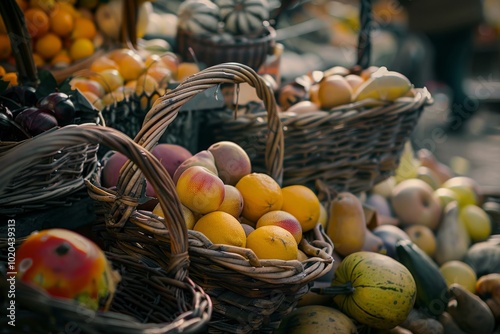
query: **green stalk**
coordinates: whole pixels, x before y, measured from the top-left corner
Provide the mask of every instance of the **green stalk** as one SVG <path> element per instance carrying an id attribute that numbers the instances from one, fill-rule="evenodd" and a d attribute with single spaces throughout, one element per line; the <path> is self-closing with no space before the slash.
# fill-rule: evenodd
<path id="1" fill-rule="evenodd" d="M 322 288 L 311 288 L 311 292 L 317 293 L 323 295 L 330 295 L 332 296 L 344 294 L 350 294 L 354 292 L 355 290 L 353 286 L 352 285 L 352 281 L 351 283 L 350 281 L 343 284 Z"/>

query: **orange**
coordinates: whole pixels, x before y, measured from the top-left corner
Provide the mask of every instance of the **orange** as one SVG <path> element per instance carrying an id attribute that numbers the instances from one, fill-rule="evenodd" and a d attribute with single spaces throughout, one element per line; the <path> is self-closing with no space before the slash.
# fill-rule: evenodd
<path id="1" fill-rule="evenodd" d="M 194 225 L 193 230 L 203 233 L 212 243 L 230 245 L 240 247 L 246 247 L 246 234 L 244 228 L 238 220 L 226 212 L 218 211 L 214 211 L 201 217 Z"/>
<path id="2" fill-rule="evenodd" d="M 200 71 L 200 69 L 196 63 L 184 62 L 180 62 L 177 67 L 177 80 L 179 81 L 183 81 L 188 77 Z"/>
<path id="3" fill-rule="evenodd" d="M 49 32 L 43 36 L 38 39 L 35 44 L 35 50 L 43 59 L 49 60 L 60 52 L 62 48 L 62 42 L 60 37 L 53 33 Z"/>
<path id="4" fill-rule="evenodd" d="M 72 33 L 72 38 L 74 39 L 81 38 L 85 38 L 92 39 L 97 35 L 97 31 L 96 26 L 92 20 L 88 18 L 84 17 L 79 17 L 75 19 L 74 25 L 74 29 Z"/>
<path id="5" fill-rule="evenodd" d="M 29 5 L 28 1 L 26 0 L 16 0 L 17 3 L 20 8 L 23 12 L 27 10 Z"/>
<path id="6" fill-rule="evenodd" d="M 49 32 L 50 26 L 50 20 L 48 14 L 40 8 L 28 8 L 24 13 L 27 28 L 29 33 L 32 38 L 37 38 L 43 36 Z"/>
<path id="7" fill-rule="evenodd" d="M 93 75 L 90 79 L 94 80 L 100 83 L 107 93 L 111 92 L 120 87 L 123 86 L 124 82 L 123 78 L 120 74 L 116 69 L 105 69 Z"/>
<path id="8" fill-rule="evenodd" d="M 476 288 L 477 276 L 474 270 L 469 265 L 462 261 L 456 260 L 452 260 L 446 262 L 441 265 L 439 269 L 448 285 L 449 286 L 454 283 L 457 283 L 461 285 L 469 291 L 475 294 Z"/>
<path id="9" fill-rule="evenodd" d="M 7 72 L 2 76 L 2 80 L 10 83 L 9 86 L 14 86 L 18 85 L 18 81 L 17 74 L 16 72 Z"/>
<path id="10" fill-rule="evenodd" d="M 6 71 L 4 67 L 0 65 L 0 77 L 4 76 L 6 73 Z"/>
<path id="11" fill-rule="evenodd" d="M 146 71 L 146 67 L 144 62 L 138 54 L 134 53 L 125 53 L 115 57 L 110 57 L 117 63 L 119 71 L 125 80 L 125 81 L 137 79 L 142 74 Z"/>
<path id="12" fill-rule="evenodd" d="M 71 59 L 69 55 L 68 56 L 68 52 L 66 49 L 62 49 L 60 52 L 51 59 L 51 65 L 59 65 L 68 66 L 70 63 L 71 65 Z"/>
<path id="13" fill-rule="evenodd" d="M 289 260 L 298 260 L 298 247 L 294 237 L 291 233 L 282 227 L 271 225 L 267 225 L 255 229 L 254 231 L 249 234 L 247 238 L 246 247 L 252 250 L 259 259 L 275 259 L 288 261 Z"/>
<path id="14" fill-rule="evenodd" d="M 11 54 L 12 49 L 11 48 L 11 44 L 10 39 L 7 34 L 2 33 L 1 35 L 0 33 L 0 60 L 3 60 L 8 59 L 8 58 Z"/>
<path id="15" fill-rule="evenodd" d="M 196 219 L 194 214 L 190 209 L 185 206 L 181 204 L 181 207 L 182 215 L 184 219 L 186 226 L 187 229 L 193 229 L 194 226 L 196 222 Z M 152 213 L 164 218 L 164 214 L 160 204 L 158 203 L 153 210 Z"/>
<path id="16" fill-rule="evenodd" d="M 279 210 L 274 210 L 276 211 L 271 211 L 265 214 L 260 217 L 256 224 L 256 228 L 269 225 L 279 226 L 285 229 L 291 233 L 298 245 L 302 239 L 302 228 L 300 222 L 291 214 L 285 211 Z"/>
<path id="17" fill-rule="evenodd" d="M 288 212 L 295 216 L 301 224 L 304 233 L 314 228 L 318 221 L 321 210 L 321 205 L 319 199 L 313 191 L 307 187 L 302 185 L 292 185 L 282 188 L 283 204 L 281 210 Z"/>
<path id="18" fill-rule="evenodd" d="M 94 52 L 95 50 L 94 45 L 90 39 L 86 38 L 79 38 L 75 40 L 74 40 L 69 50 L 70 57 L 75 61 L 91 56 Z"/>
<path id="19" fill-rule="evenodd" d="M 68 36 L 72 31 L 74 27 L 74 19 L 71 13 L 61 9 L 57 9 L 50 13 L 50 30 L 59 36 L 64 37 Z"/>
<path id="20" fill-rule="evenodd" d="M 242 216 L 250 221 L 255 222 L 264 214 L 268 212 L 281 209 L 283 202 L 282 190 L 278 183 L 269 175 L 262 173 L 254 173 L 256 172 L 245 175 L 241 178 L 236 185 L 236 187 L 242 195 L 244 204 L 242 212 Z"/>

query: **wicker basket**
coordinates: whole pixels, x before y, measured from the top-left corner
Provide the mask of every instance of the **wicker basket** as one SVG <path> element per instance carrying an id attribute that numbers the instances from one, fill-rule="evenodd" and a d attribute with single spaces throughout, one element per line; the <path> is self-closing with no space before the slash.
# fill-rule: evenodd
<path id="1" fill-rule="evenodd" d="M 279 324 L 283 316 L 292 310 L 300 296 L 306 292 L 313 281 L 331 270 L 333 263 L 332 255 L 333 245 L 319 224 L 314 230 L 309 232 L 299 246 L 310 258 L 303 262 L 296 261 L 258 260 L 251 249 L 213 244 L 201 233 L 189 229 L 190 276 L 211 296 L 215 311 L 209 324 L 209 332 L 229 332 L 233 333 L 272 332 Z M 268 111 L 270 132 L 267 137 L 266 162 L 268 174 L 281 184 L 283 153 L 283 133 L 277 113 L 274 95 L 263 79 L 248 66 L 235 63 L 225 63 L 208 68 L 188 78 L 175 89 L 159 98 L 146 117 L 144 125 L 136 138 L 137 142 L 147 150 L 152 150 L 163 133 L 176 117 L 180 108 L 196 94 L 223 83 L 248 83 L 256 88 L 258 95 L 264 102 Z M 133 164 L 128 163 L 122 168 L 118 188 L 121 192 L 116 194 L 95 184 L 89 184 L 89 190 L 92 197 L 102 204 L 106 213 L 103 224 L 95 231 L 112 246 L 126 254 L 143 254 L 161 263 L 173 250 L 169 247 L 172 236 L 164 226 L 161 218 L 147 211 L 135 210 L 143 189 L 143 177 Z M 175 208 L 180 204 L 173 202 L 170 207 Z"/>
<path id="2" fill-rule="evenodd" d="M 76 197 L 68 196 L 85 189 L 84 180 L 89 178 L 95 173 L 97 165 L 96 153 L 98 146 L 94 144 L 84 143 L 79 143 L 73 146 L 67 146 L 62 150 L 56 149 L 31 161 L 27 169 L 10 182 L 5 191 L 0 196 L 0 214 L 17 214 L 34 210 L 43 209 L 50 206 L 70 205 L 69 200 Z M 7 0 L 0 3 L 0 8 L 2 17 L 10 16 L 11 20 L 5 21 L 13 45 L 18 45 L 13 49 L 15 57 L 20 86 L 37 87 L 41 80 L 32 58 L 31 40 L 25 23 L 23 14 L 15 0 Z M 78 110 L 79 117 L 78 122 L 83 123 L 92 122 L 97 124 L 99 111 L 89 106 L 83 110 Z M 38 136 L 18 142 L 0 142 L 0 158 L 25 142 L 38 141 Z M 58 133 L 58 129 L 52 131 Z M 17 151 L 22 155 L 22 151 Z"/>
<path id="3" fill-rule="evenodd" d="M 176 52 L 181 55 L 184 61 L 193 62 L 200 62 L 207 66 L 212 66 L 218 64 L 229 62 L 238 62 L 249 66 L 257 71 L 265 61 L 268 55 L 272 54 L 274 49 L 276 34 L 274 29 L 266 22 L 264 35 L 254 38 L 243 38 L 237 37 L 229 41 L 225 40 L 219 41 L 212 40 L 210 35 L 204 36 L 196 36 L 179 28 L 176 37 Z"/>
<path id="4" fill-rule="evenodd" d="M 405 144 L 413 131 L 425 106 L 432 102 L 429 92 L 425 88 L 416 90 L 414 97 L 401 98 L 393 103 L 384 103 L 379 101 L 367 100 L 340 106 L 328 111 L 321 111 L 298 114 L 286 112 L 280 113 L 280 117 L 284 131 L 286 150 L 283 165 L 284 171 L 283 185 L 296 184 L 303 184 L 313 187 L 316 180 L 320 180 L 336 191 L 347 191 L 358 193 L 369 190 L 377 183 L 392 175 L 397 167 Z M 254 159 L 256 169 L 265 170 L 265 162 L 261 159 L 266 146 L 265 138 L 268 130 L 266 111 L 239 114 L 236 118 L 229 109 L 213 115 L 209 120 L 207 127 L 210 134 L 208 141 L 232 140 L 240 144 Z M 355 72 L 368 67 L 370 55 L 370 37 L 371 8 L 369 0 L 362 0 L 360 13 L 361 23 L 358 45 L 358 62 L 351 70 Z"/>
<path id="5" fill-rule="evenodd" d="M 65 147 L 86 144 L 103 144 L 126 155 L 138 166 L 155 189 L 168 218 L 162 222 L 164 229 L 169 231 L 172 237 L 168 240 L 170 253 L 163 255 L 161 267 L 152 259 L 140 252 L 129 255 L 121 255 L 112 248 L 108 249 L 106 255 L 113 265 L 121 274 L 121 279 L 110 307 L 110 311 L 94 312 L 72 301 L 53 298 L 42 292 L 16 281 L 16 327 L 11 327 L 4 323 L 9 320 L 6 316 L 1 320 L 2 328 L 25 333 L 49 333 L 74 331 L 78 330 L 87 333 L 195 333 L 203 330 L 211 316 L 212 308 L 211 301 L 203 289 L 189 278 L 188 237 L 180 209 L 171 203 L 178 203 L 177 199 L 171 191 L 173 185 L 170 177 L 159 161 L 127 137 L 113 129 L 92 125 L 66 126 L 57 132 L 43 134 L 35 141 L 26 142 L 2 157 L 3 168 L 0 172 L 0 179 L 9 181 L 23 170 L 28 169 L 32 161 L 51 152 Z M 3 272 L 0 285 L 2 296 L 6 296 L 9 288 L 6 275 L 10 278 L 12 274 Z M 2 252 L 1 269 L 5 269 L 8 248 L 6 242 L 0 244 Z M 2 307 L 7 307 L 8 299 L 2 298 Z M 120 239 L 125 240 L 130 238 L 124 233 Z M 5 189 L 4 184 L 0 184 L 0 194 Z M 109 190 L 102 189 L 102 195 Z"/>

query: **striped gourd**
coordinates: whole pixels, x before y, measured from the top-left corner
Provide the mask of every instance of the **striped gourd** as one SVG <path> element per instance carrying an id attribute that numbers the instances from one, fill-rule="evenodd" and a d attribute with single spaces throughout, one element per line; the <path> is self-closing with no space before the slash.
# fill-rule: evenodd
<path id="1" fill-rule="evenodd" d="M 269 5 L 267 0 L 215 0 L 215 2 L 220 9 L 221 18 L 225 25 L 224 29 L 228 32 L 234 35 L 240 35 L 257 34 L 261 33 L 264 28 L 263 21 L 269 20 Z"/>
<path id="2" fill-rule="evenodd" d="M 188 32 L 198 35 L 208 34 L 217 32 L 221 21 L 219 8 L 216 4 L 209 0 L 186 0 L 179 5 L 177 16 L 178 16 L 178 27 Z"/>

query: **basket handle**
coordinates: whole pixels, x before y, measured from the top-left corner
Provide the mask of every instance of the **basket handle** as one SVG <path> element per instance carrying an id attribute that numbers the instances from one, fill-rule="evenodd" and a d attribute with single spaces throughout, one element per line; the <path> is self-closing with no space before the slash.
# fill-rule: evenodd
<path id="1" fill-rule="evenodd" d="M 2 0 L 0 3 L 0 13 L 6 27 L 12 48 L 12 52 L 14 57 L 18 74 L 18 80 L 21 86 L 22 85 L 33 87 L 37 87 L 39 83 L 36 66 L 34 62 L 31 37 L 28 31 L 24 15 L 16 0 Z"/>
<path id="2" fill-rule="evenodd" d="M 171 241 L 172 258 L 166 271 L 182 281 L 187 274 L 188 264 L 188 235 L 180 207 L 180 203 L 172 180 L 168 173 L 161 163 L 148 151 L 134 142 L 128 137 L 115 129 L 89 124 L 69 125 L 53 131 L 48 131 L 34 138 L 24 141 L 0 157 L 0 163 L 3 167 L 0 171 L 0 194 L 15 176 L 29 167 L 33 160 L 43 158 L 64 147 L 82 144 L 102 144 L 127 156 L 142 172 L 153 187 L 158 195 L 159 202 L 165 215 L 164 224 L 172 236 Z M 127 201 L 128 197 L 118 192 L 114 193 L 110 190 L 101 188 L 102 194 L 113 194 L 115 202 Z"/>
<path id="3" fill-rule="evenodd" d="M 260 76 L 249 66 L 237 63 L 223 63 L 205 69 L 189 77 L 175 88 L 157 99 L 151 109 L 146 115 L 142 126 L 134 140 L 148 151 L 152 150 L 168 127 L 176 117 L 181 107 L 193 97 L 209 88 L 226 83 L 234 84 L 247 83 L 256 89 L 257 96 L 263 101 L 268 114 L 268 130 L 265 157 L 266 170 L 281 186 L 283 177 L 284 137 L 282 126 L 279 118 L 274 95 L 271 88 L 264 79 Z M 131 163 L 127 162 L 123 168 L 118 183 L 118 188 L 123 190 L 124 194 L 138 193 L 141 181 L 140 171 Z M 122 226 L 129 217 L 125 214 L 120 221 L 111 224 Z M 118 211 L 124 212 L 116 203 L 112 209 L 112 213 Z M 129 207 L 128 216 L 131 213 Z"/>
<path id="4" fill-rule="evenodd" d="M 371 0 L 360 0 L 360 12 L 359 17 L 360 25 L 360 29 L 358 37 L 357 58 L 356 66 L 359 66 L 362 70 L 368 67 L 370 63 L 371 51 L 371 37 L 370 37 L 372 26 L 372 7 Z"/>

